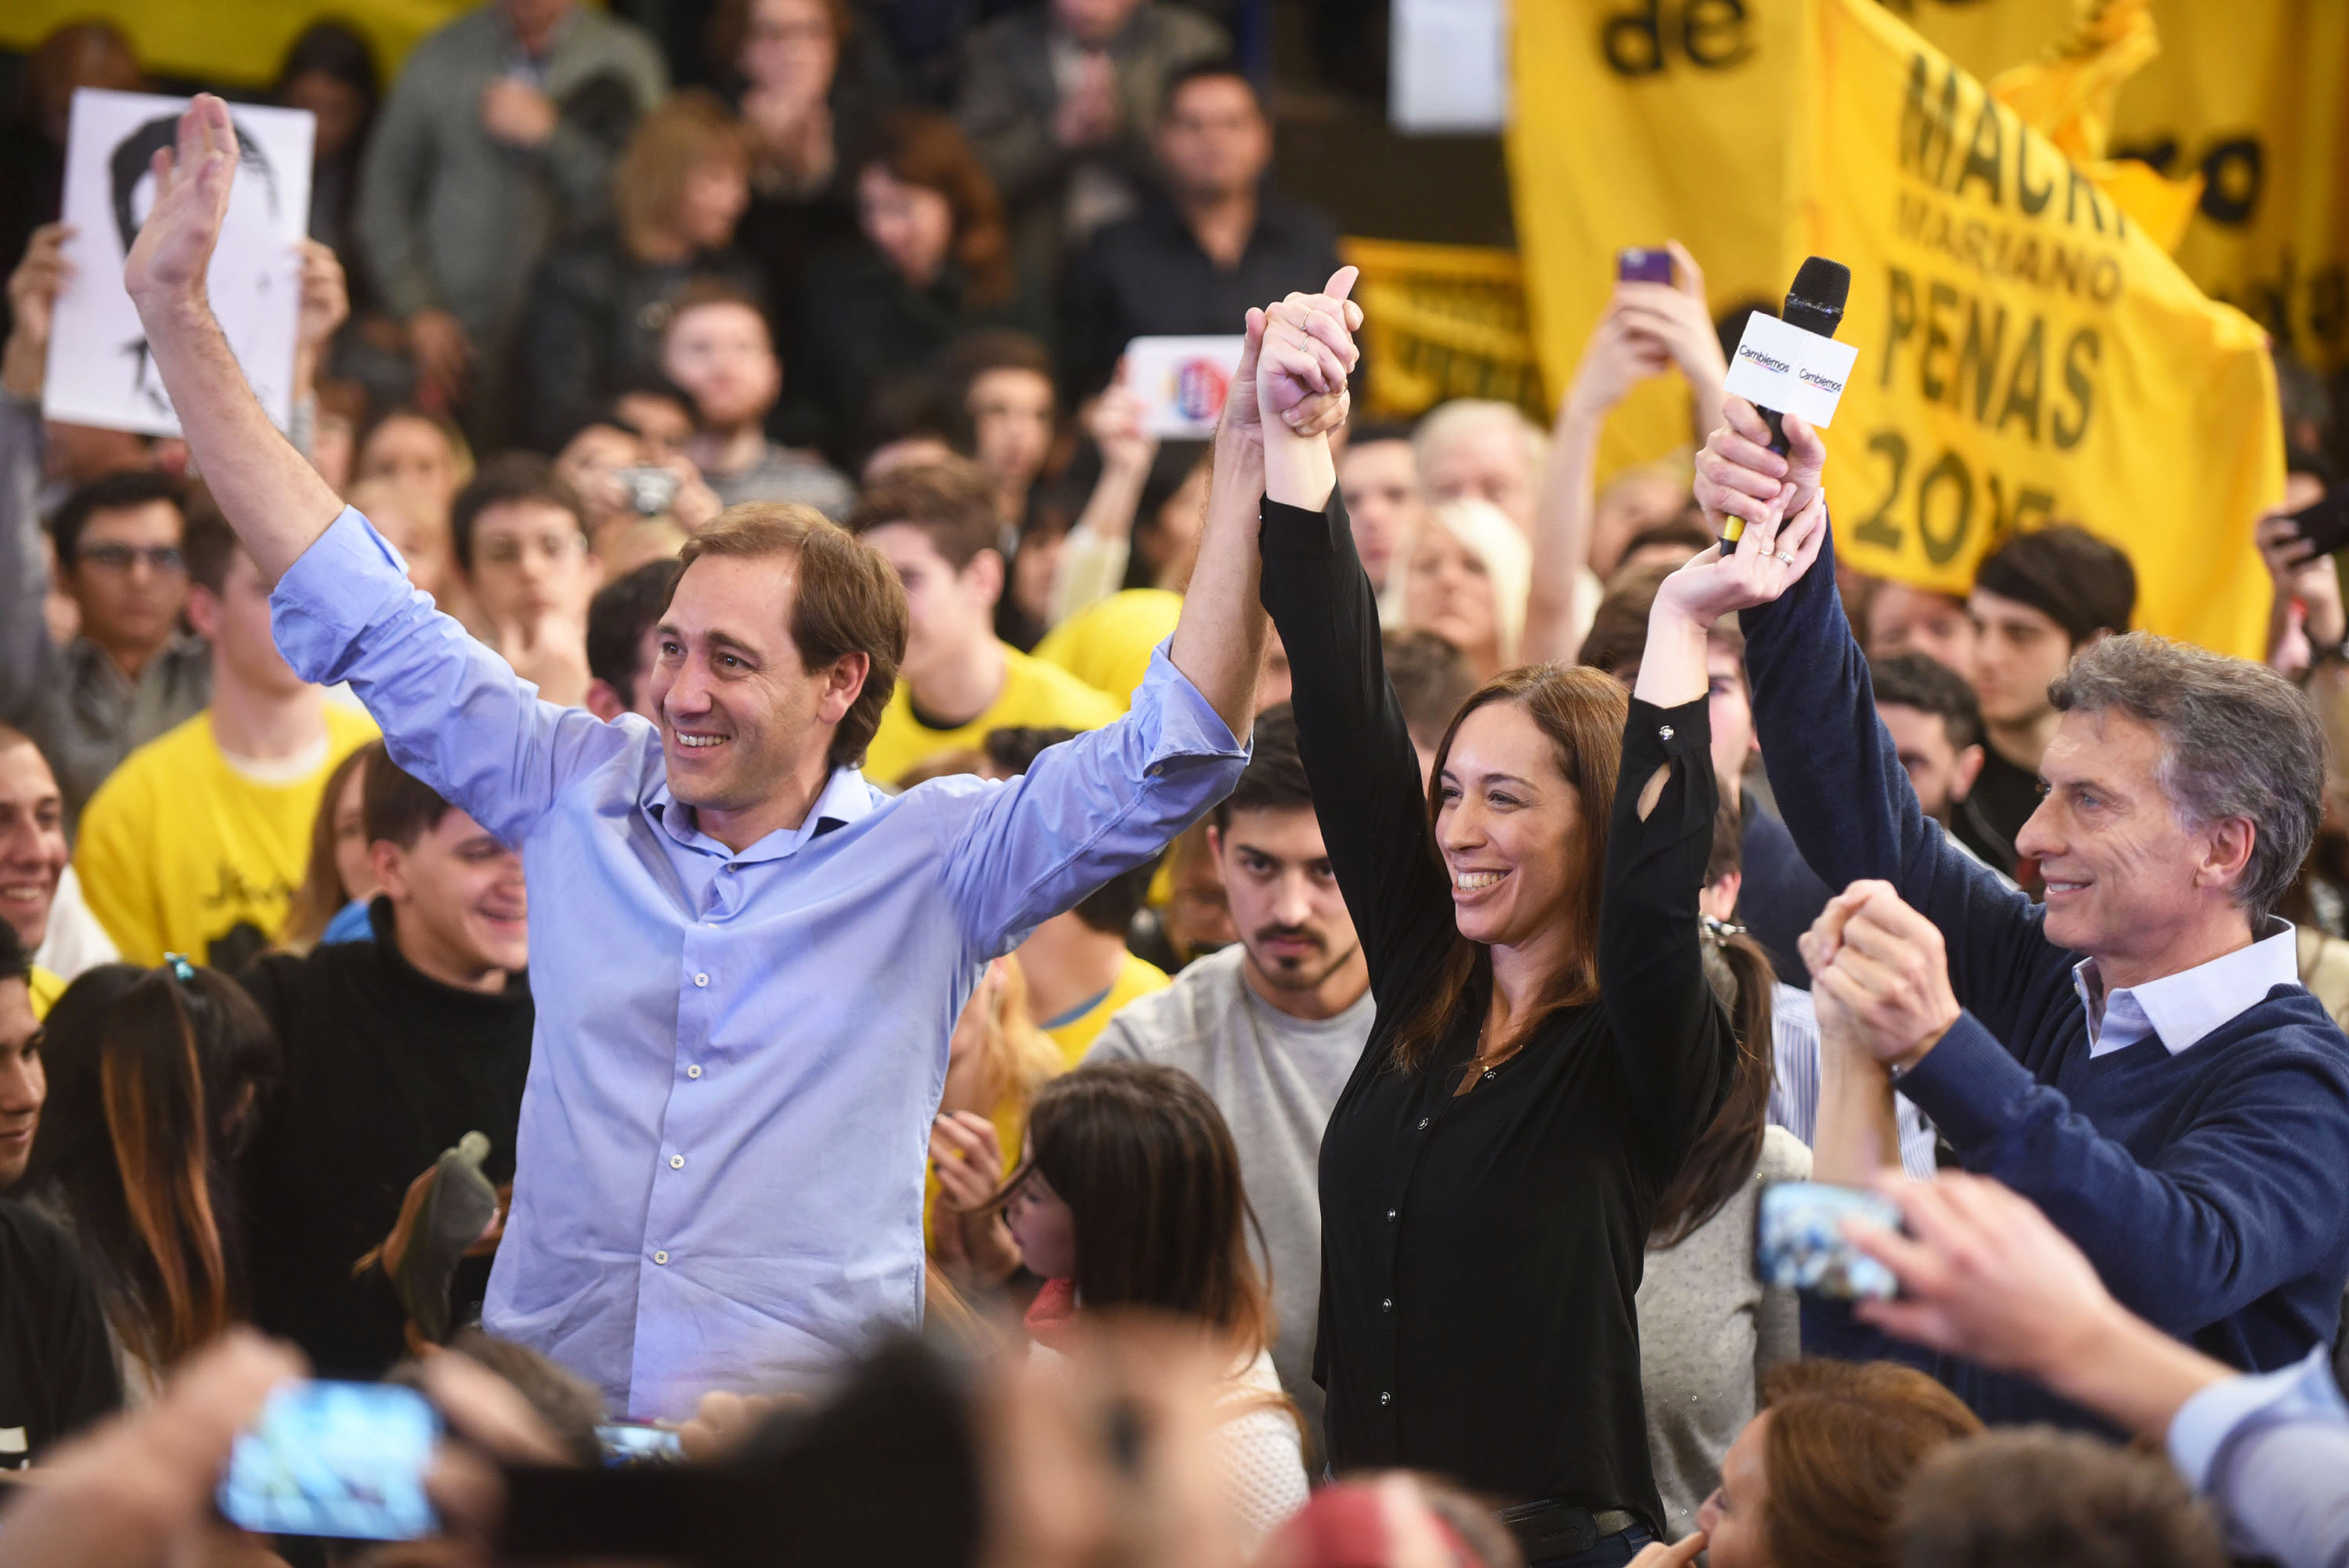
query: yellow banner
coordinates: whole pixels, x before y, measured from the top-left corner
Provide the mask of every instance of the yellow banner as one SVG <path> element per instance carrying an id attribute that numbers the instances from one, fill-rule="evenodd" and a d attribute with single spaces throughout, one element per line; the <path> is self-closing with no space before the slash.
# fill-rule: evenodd
<path id="1" fill-rule="evenodd" d="M 417 41 L 471 5 L 476 0 L 356 0 L 329 6 L 286 4 L 282 0 L 9 0 L 0 6 L 0 47 L 29 51 L 59 25 L 73 21 L 109 20 L 128 36 L 143 68 L 155 76 L 252 88 L 271 85 L 287 47 L 307 26 L 330 15 L 347 22 L 370 41 L 387 86 Z"/>
<path id="2" fill-rule="evenodd" d="M 2282 434 L 2271 371 L 2260 329 L 2241 314 L 2213 303 L 2095 182 L 1953 63 L 1870 0 L 1810 0 L 1790 78 L 1806 83 L 1789 147 L 1790 230 L 1781 273 L 1812 253 L 1846 262 L 1854 282 L 1840 337 L 1859 346 L 1859 359 L 1829 438 L 1839 545 L 1860 570 L 1962 592 L 1981 554 L 2008 531 L 2075 520 L 2128 551 L 2140 576 L 2138 624 L 2247 657 L 2261 655 L 2271 590 L 2251 540 L 2255 519 L 2282 495 Z"/>
<path id="3" fill-rule="evenodd" d="M 2349 361 L 2349 6 L 2339 0 L 2148 0 L 2159 51 L 2127 78 L 2112 108 L 2110 155 L 2144 158 L 2174 180 L 2200 175 L 2205 188 L 2176 254 L 2184 271 L 2213 296 L 2237 304 L 2309 361 L 2329 370 Z M 1972 74 L 1983 78 L 2031 60 L 2072 29 L 2070 8 L 2044 0 L 1886 0 L 1888 7 Z"/>
<path id="4" fill-rule="evenodd" d="M 1362 270 L 1352 296 L 1365 307 L 1364 351 L 1371 368 L 1364 414 L 1381 418 L 1409 418 L 1446 398 L 1490 398 L 1516 404 L 1537 419 L 1547 421 L 1541 379 L 1527 329 L 1523 273 L 1517 253 L 1506 250 L 1350 238 L 1340 242 L 1342 260 Z"/>
<path id="5" fill-rule="evenodd" d="M 1515 6 L 1513 118 L 1506 142 L 1519 245 L 1526 259 L 1526 301 L 1538 359 L 1554 397 L 1563 392 L 1613 288 L 1616 252 L 1682 240 L 1704 270 L 1711 307 L 1718 316 L 1737 304 L 1767 301 L 1775 311 L 1791 275 L 1782 266 L 1790 67 L 1799 32 L 1802 0 L 1523 0 Z M 1603 474 L 1691 441 L 1690 396 L 1676 376 L 1644 382 L 1613 414 L 1599 449 Z"/>

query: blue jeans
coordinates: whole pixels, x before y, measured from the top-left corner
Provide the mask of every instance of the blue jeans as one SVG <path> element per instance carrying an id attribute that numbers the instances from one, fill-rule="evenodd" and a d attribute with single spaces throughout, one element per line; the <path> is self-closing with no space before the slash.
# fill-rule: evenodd
<path id="1" fill-rule="evenodd" d="M 1527 1568 L 1622 1568 L 1656 1538 L 1642 1525 L 1635 1524 L 1617 1533 L 1601 1539 L 1586 1551 L 1568 1557 L 1555 1558 L 1530 1564 Z"/>

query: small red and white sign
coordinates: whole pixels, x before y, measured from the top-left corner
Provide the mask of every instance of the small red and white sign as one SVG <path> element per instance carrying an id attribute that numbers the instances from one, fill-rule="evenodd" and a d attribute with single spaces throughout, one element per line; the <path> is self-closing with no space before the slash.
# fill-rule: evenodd
<path id="1" fill-rule="evenodd" d="M 1212 436 L 1238 364 L 1244 341 L 1241 335 L 1143 336 L 1131 340 L 1124 351 L 1125 384 L 1142 399 L 1143 431 L 1161 439 L 1200 439 Z"/>

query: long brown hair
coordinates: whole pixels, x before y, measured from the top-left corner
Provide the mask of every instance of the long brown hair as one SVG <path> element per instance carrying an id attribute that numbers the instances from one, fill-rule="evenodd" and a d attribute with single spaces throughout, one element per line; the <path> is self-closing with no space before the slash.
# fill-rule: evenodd
<path id="1" fill-rule="evenodd" d="M 1705 977 L 1730 1016 L 1737 1049 L 1736 1072 L 1718 1113 L 1689 1152 L 1679 1173 L 1661 1197 L 1648 1244 L 1654 1249 L 1673 1247 L 1716 1215 L 1755 1176 L 1764 1140 L 1774 1061 L 1772 997 L 1776 975 L 1765 950 L 1737 928 L 1721 928 L 1706 918 L 1701 936 Z M 1724 799 L 1716 813 L 1712 849 L 1704 877 L 1708 889 L 1742 866 L 1741 818 L 1736 801 Z"/>
<path id="2" fill-rule="evenodd" d="M 336 815 L 340 795 L 373 751 L 383 749 L 379 739 L 351 751 L 330 772 L 313 820 L 305 874 L 294 896 L 276 945 L 285 952 L 305 955 L 314 948 L 328 924 L 355 894 L 343 883 L 336 851 Z"/>
<path id="3" fill-rule="evenodd" d="M 1072 1212 L 1077 1299 L 1086 1308 L 1148 1307 L 1203 1322 L 1250 1356 L 1268 1344 L 1273 1331 L 1268 1292 L 1247 1245 L 1257 1221 L 1246 1195 L 1236 1147 L 1221 1110 L 1195 1078 L 1170 1068 L 1139 1062 L 1088 1066 L 1045 1083 L 1030 1109 L 1027 1134 L 1033 1158 L 1004 1185 L 1010 1193 L 1030 1168 L 1040 1172 Z"/>
<path id="4" fill-rule="evenodd" d="M 1765 1529 L 1772 1562 L 1794 1568 L 1894 1568 L 1899 1561 L 1895 1531 L 1902 1494 L 1911 1476 L 1928 1457 L 1953 1442 L 1982 1432 L 1983 1423 L 1948 1388 L 1918 1369 L 1889 1362 L 1857 1364 L 1808 1358 L 1771 1371 L 1764 1384 L 1769 1423 L 1764 1434 Z"/>
<path id="5" fill-rule="evenodd" d="M 1014 278 L 1010 242 L 998 190 L 962 130 L 952 118 L 934 110 L 902 108 L 884 116 L 857 161 L 859 169 L 878 165 L 900 182 L 929 190 L 947 199 L 952 212 L 953 229 L 950 254 L 966 273 L 966 302 L 981 306 L 1001 305 L 1012 297 Z"/>
<path id="6" fill-rule="evenodd" d="M 1594 669 L 1554 664 L 1505 670 L 1473 693 L 1454 717 L 1436 750 L 1430 779 L 1439 782 L 1462 723 L 1482 707 L 1506 702 L 1520 707 L 1549 740 L 1560 772 L 1579 800 L 1572 845 L 1578 882 L 1565 917 L 1570 929 L 1572 959 L 1549 983 L 1537 1005 L 1512 1026 L 1520 1038 L 1557 1008 L 1589 1003 L 1599 997 L 1596 951 L 1607 840 L 1621 758 L 1621 737 L 1628 712 L 1628 695 L 1614 679 Z M 1467 997 L 1471 985 L 1491 962 L 1485 945 L 1456 934 L 1438 984 L 1397 1030 L 1392 1049 L 1396 1067 L 1413 1072 L 1427 1062 Z M 1441 789 L 1432 782 L 1427 805 L 1432 837 L 1440 832 Z"/>
<path id="7" fill-rule="evenodd" d="M 276 1046 L 266 1019 L 237 984 L 212 970 L 188 966 L 183 976 L 170 964 L 151 970 L 114 964 L 88 971 L 61 995 L 45 1023 L 51 1088 L 26 1177 L 29 1189 L 52 1195 L 67 1212 L 118 1336 L 159 1372 L 223 1331 L 237 1315 L 236 1242 L 230 1166 L 253 1122 L 252 1104 L 276 1068 Z"/>

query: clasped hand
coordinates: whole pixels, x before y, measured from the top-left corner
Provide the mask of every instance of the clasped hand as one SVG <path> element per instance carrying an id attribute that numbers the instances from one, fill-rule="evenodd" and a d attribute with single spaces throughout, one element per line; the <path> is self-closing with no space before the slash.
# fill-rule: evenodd
<path id="1" fill-rule="evenodd" d="M 1362 308 L 1347 298 L 1360 273 L 1349 265 L 1333 273 L 1320 294 L 1292 294 L 1270 306 L 1248 311 L 1241 357 L 1226 397 L 1221 428 L 1223 435 L 1260 448 L 1264 438 L 1263 418 L 1267 411 L 1299 438 L 1323 435 L 1343 424 L 1351 407 L 1346 379 L 1360 360 L 1352 335 L 1362 325 Z"/>
<path id="2" fill-rule="evenodd" d="M 1878 1063 L 1906 1068 L 1921 1059 L 1955 1023 L 1961 1012 L 1951 985 L 1945 942 L 1939 929 L 1883 881 L 1863 880 L 1831 899 L 1811 929 L 1798 939 L 1799 951 L 1813 977 L 1812 992 L 1824 1047 L 1860 1049 Z"/>

